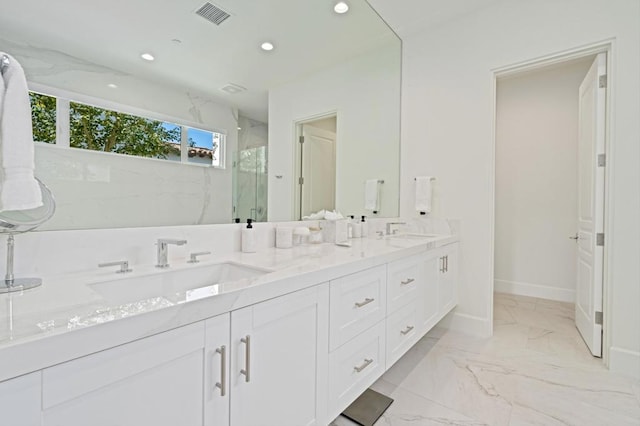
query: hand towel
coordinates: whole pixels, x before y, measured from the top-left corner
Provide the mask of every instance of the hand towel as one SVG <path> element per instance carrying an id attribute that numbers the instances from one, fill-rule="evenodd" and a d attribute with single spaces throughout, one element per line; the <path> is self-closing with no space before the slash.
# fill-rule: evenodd
<path id="1" fill-rule="evenodd" d="M 430 213 L 432 208 L 432 176 L 420 176 L 415 179 L 416 184 L 415 189 L 415 209 L 419 212 Z"/>
<path id="2" fill-rule="evenodd" d="M 365 204 L 364 209 L 367 210 L 375 211 L 379 210 L 379 179 L 368 179 L 365 183 Z"/>
<path id="3" fill-rule="evenodd" d="M 34 144 L 33 140 L 30 102 L 27 84 L 23 70 L 16 59 L 7 54 L 0 52 L 0 57 L 7 55 L 10 63 L 0 78 L 0 211 L 11 210 L 25 210 L 32 209 L 42 206 L 42 196 L 40 187 L 34 176 Z"/>

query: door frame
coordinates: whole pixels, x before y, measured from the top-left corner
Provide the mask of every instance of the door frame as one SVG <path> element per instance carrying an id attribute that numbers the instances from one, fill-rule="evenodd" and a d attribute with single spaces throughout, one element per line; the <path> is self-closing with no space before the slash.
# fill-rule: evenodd
<path id="1" fill-rule="evenodd" d="M 338 110 L 336 109 L 308 116 L 294 120 L 293 125 L 293 143 L 294 147 L 293 152 L 293 168 L 292 190 L 293 196 L 292 217 L 296 220 L 300 220 L 300 210 L 301 196 L 299 188 L 298 180 L 300 168 L 301 156 L 301 147 L 299 141 L 299 137 L 302 136 L 302 125 L 312 122 L 333 117 L 336 117 L 336 145 L 339 138 L 339 117 Z M 336 152 L 336 161 L 337 159 L 337 150 Z"/>
<path id="2" fill-rule="evenodd" d="M 493 297 L 495 277 L 495 227 L 496 177 L 496 135 L 497 113 L 497 84 L 499 78 L 522 73 L 600 53 L 607 53 L 607 80 L 605 125 L 605 150 L 606 158 L 604 194 L 604 226 L 605 240 L 603 266 L 603 323 L 602 360 L 608 368 L 610 359 L 611 317 L 611 270 L 608 265 L 611 258 L 611 243 L 612 215 L 610 214 L 612 205 L 611 184 L 612 171 L 614 167 L 612 127 L 610 124 L 614 115 L 612 99 L 614 95 L 614 73 L 612 56 L 616 53 L 615 39 L 608 39 L 579 47 L 558 52 L 491 69 L 492 87 L 492 123 L 490 179 L 491 202 L 490 206 L 491 228 L 491 291 L 488 305 L 490 316 L 489 327 L 493 335 Z"/>

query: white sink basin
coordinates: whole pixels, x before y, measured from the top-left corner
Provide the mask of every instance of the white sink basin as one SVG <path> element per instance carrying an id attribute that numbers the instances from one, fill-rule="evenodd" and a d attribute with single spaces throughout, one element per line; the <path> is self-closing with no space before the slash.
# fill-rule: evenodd
<path id="1" fill-rule="evenodd" d="M 178 303 L 215 295 L 220 293 L 220 287 L 226 284 L 263 275 L 273 271 L 247 265 L 231 262 L 188 267 L 158 271 L 158 273 L 140 276 L 126 276 L 112 280 L 89 285 L 91 288 L 109 302 L 115 304 L 121 304 L 158 298 L 163 298 L 173 303 Z"/>

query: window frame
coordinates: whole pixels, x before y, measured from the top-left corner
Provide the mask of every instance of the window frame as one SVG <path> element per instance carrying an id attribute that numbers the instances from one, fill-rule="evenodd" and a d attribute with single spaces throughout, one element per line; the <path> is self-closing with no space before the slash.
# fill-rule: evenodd
<path id="1" fill-rule="evenodd" d="M 96 97 L 62 89 L 52 87 L 38 83 L 28 82 L 28 91 L 56 98 L 56 138 L 54 143 L 47 143 L 47 145 L 59 148 L 70 148 L 70 102 L 80 103 L 94 107 L 153 120 L 174 124 L 181 128 L 180 159 L 177 163 L 200 167 L 211 167 L 217 169 L 226 169 L 226 146 L 228 131 L 201 123 L 193 122 L 168 115 Z M 216 150 L 219 160 L 219 165 L 198 163 L 189 161 L 188 152 L 189 148 L 187 134 L 189 128 L 220 134 L 220 144 Z M 171 160 L 148 157 L 130 155 L 136 158 L 167 161 Z M 115 152 L 95 151 L 113 155 L 128 155 Z"/>

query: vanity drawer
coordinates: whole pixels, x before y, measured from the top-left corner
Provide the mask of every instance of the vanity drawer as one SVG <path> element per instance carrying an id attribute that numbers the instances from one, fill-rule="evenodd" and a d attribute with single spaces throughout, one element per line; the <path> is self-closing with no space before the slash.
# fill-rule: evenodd
<path id="1" fill-rule="evenodd" d="M 333 280 L 330 283 L 330 350 L 334 350 L 384 318 L 386 311 L 386 267 L 383 265 Z"/>
<path id="2" fill-rule="evenodd" d="M 423 285 L 424 277 L 425 258 L 424 254 L 419 254 L 406 259 L 393 262 L 388 265 L 387 284 L 387 312 L 392 313 L 401 307 L 418 298 L 420 286 Z"/>
<path id="3" fill-rule="evenodd" d="M 387 368 L 391 367 L 397 360 L 401 357 L 418 341 L 420 337 L 421 327 L 420 314 L 417 301 L 414 301 L 386 318 L 386 358 Z"/>
<path id="4" fill-rule="evenodd" d="M 329 355 L 329 404 L 330 418 L 334 418 L 349 405 L 363 392 L 377 380 L 385 372 L 385 321 L 381 321 Z"/>

